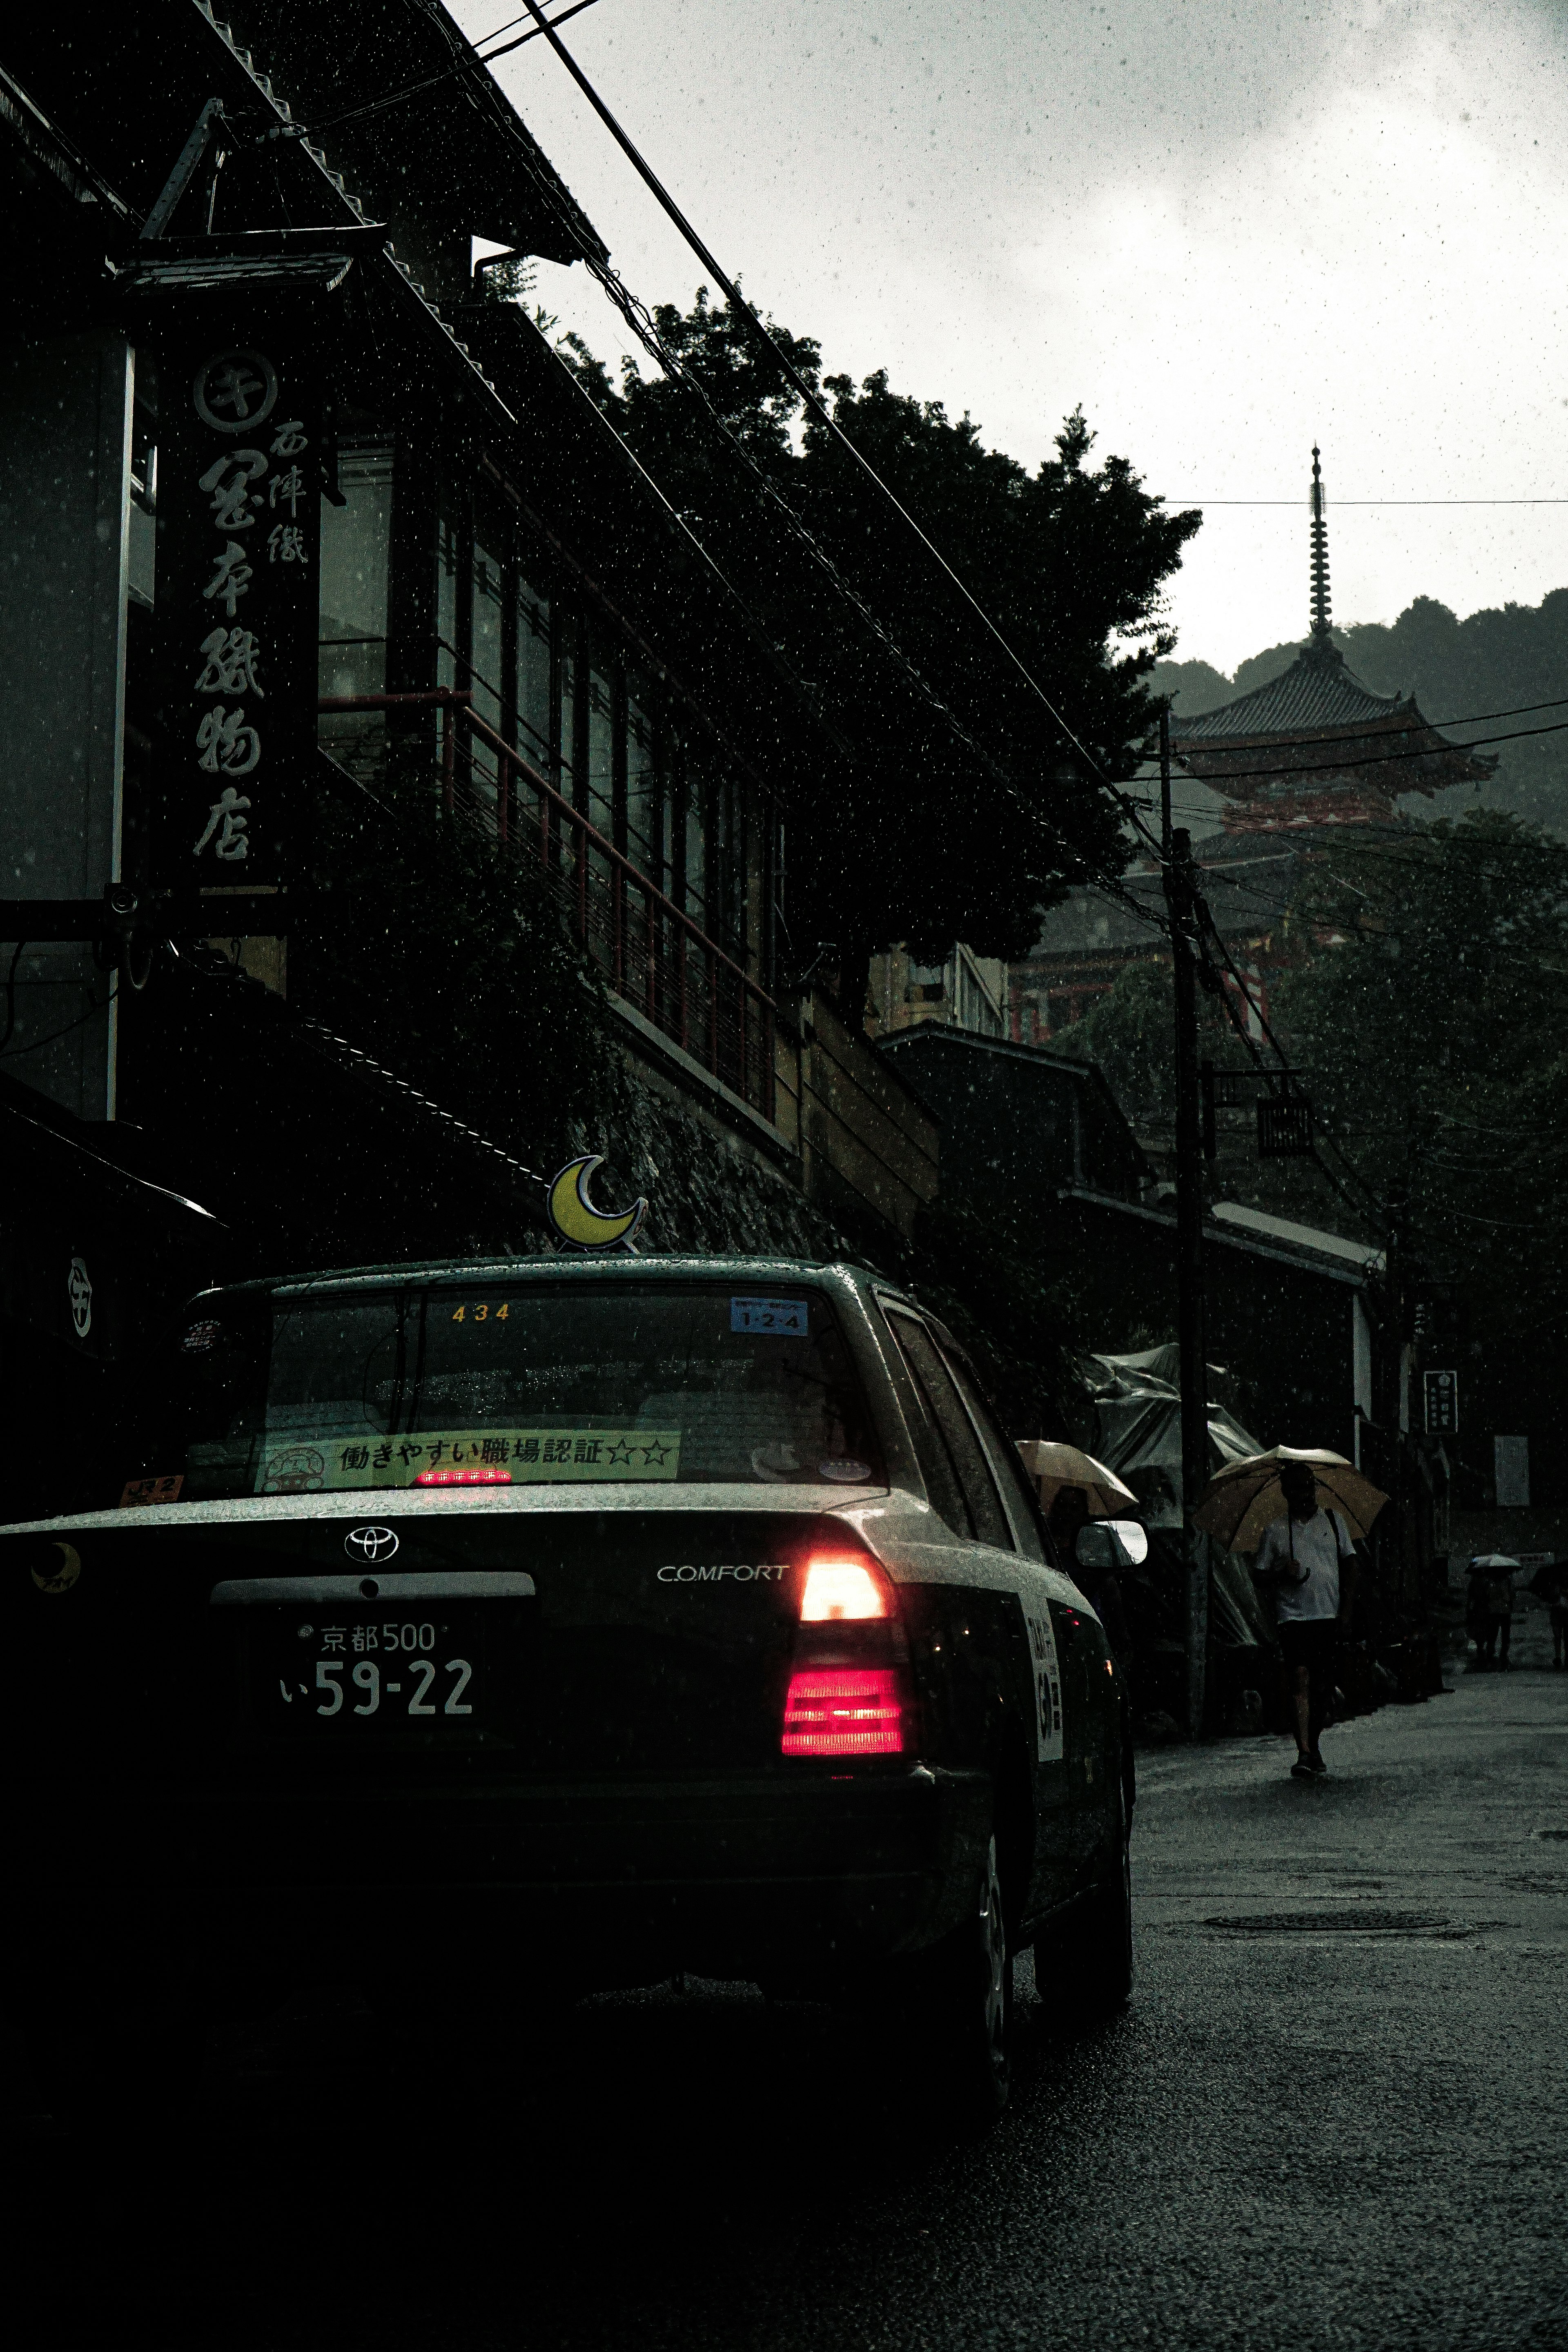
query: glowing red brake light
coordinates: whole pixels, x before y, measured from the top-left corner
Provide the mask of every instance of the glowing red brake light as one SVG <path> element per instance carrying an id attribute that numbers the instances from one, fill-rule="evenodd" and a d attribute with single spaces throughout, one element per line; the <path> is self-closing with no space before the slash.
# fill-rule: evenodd
<path id="1" fill-rule="evenodd" d="M 781 1748 L 784 1756 L 842 1756 L 902 1752 L 904 1745 L 903 1713 L 897 1674 L 894 1670 L 823 1667 L 796 1671 L 792 1675 L 785 1703 Z"/>
<path id="2" fill-rule="evenodd" d="M 800 1604 L 800 1616 L 803 1622 L 860 1621 L 884 1618 L 889 1613 L 886 1591 L 870 1568 L 859 1559 L 820 1557 L 809 1560 Z"/>
<path id="3" fill-rule="evenodd" d="M 439 1486 L 512 1484 L 510 1471 L 503 1466 L 485 1466 L 432 1468 L 417 1474 L 413 1483 L 418 1486 Z"/>

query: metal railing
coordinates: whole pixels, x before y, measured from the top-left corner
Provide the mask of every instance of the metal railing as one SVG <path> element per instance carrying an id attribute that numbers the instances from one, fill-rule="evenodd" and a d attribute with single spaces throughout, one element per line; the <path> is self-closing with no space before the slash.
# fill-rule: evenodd
<path id="1" fill-rule="evenodd" d="M 436 787 L 444 809 L 496 844 L 500 855 L 531 858 L 544 872 L 572 932 L 612 992 L 770 1122 L 774 1117 L 774 1003 L 745 970 L 654 884 L 522 755 L 476 713 L 465 688 L 437 688 L 426 692 L 321 698 L 317 707 L 321 717 L 433 718 L 436 730 Z"/>

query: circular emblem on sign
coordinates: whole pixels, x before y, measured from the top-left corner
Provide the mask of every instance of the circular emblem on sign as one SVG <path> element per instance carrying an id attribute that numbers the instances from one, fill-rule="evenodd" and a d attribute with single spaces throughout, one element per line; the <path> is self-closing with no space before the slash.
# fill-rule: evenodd
<path id="1" fill-rule="evenodd" d="M 348 1556 L 368 1561 L 378 1561 L 391 1558 L 399 1549 L 399 1539 L 395 1531 L 384 1526 L 368 1525 L 352 1529 L 344 1538 L 344 1549 Z"/>
<path id="2" fill-rule="evenodd" d="M 84 1259 L 78 1255 L 72 1257 L 68 1281 L 68 1290 L 74 1330 L 79 1339 L 85 1339 L 90 1330 L 92 1316 L 92 1286 Z"/>
<path id="3" fill-rule="evenodd" d="M 63 1593 L 74 1586 L 79 1577 L 81 1562 L 74 1547 L 63 1542 L 57 1542 L 48 1548 L 53 1559 L 46 1559 L 45 1564 L 31 1570 L 33 1581 L 40 1591 L 50 1594 Z"/>
<path id="4" fill-rule="evenodd" d="M 265 1494 L 293 1494 L 319 1491 L 324 1484 L 327 1465 L 321 1450 L 300 1444 L 284 1448 L 267 1458 L 261 1491 Z"/>
<path id="5" fill-rule="evenodd" d="M 270 415 L 278 401 L 279 384 L 275 369 L 265 356 L 252 351 L 226 351 L 212 355 L 199 367 L 193 383 L 194 405 L 202 422 L 216 431 L 235 435 L 252 432 Z"/>

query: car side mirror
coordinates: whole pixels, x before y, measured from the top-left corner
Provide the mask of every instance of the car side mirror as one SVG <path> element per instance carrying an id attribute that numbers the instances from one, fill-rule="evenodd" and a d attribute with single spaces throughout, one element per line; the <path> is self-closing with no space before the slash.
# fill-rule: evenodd
<path id="1" fill-rule="evenodd" d="M 1140 1564 L 1147 1558 L 1149 1547 L 1147 1530 L 1138 1522 L 1130 1520 L 1088 1521 L 1078 1532 L 1075 1544 L 1075 1558 L 1081 1566 L 1105 1570 Z"/>

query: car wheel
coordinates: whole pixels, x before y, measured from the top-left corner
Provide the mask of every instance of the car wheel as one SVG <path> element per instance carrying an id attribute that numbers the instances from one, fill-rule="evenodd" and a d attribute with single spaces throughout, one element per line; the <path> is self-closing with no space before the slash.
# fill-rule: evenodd
<path id="1" fill-rule="evenodd" d="M 1126 2005 L 1132 1990 L 1134 1972 L 1129 1839 L 1124 1796 L 1119 1795 L 1115 1835 L 1104 1854 L 1100 1879 L 1079 1905 L 1068 1927 L 1053 1975 L 1057 1989 L 1068 1996 L 1079 2010 L 1100 2017 L 1114 2014 Z"/>
<path id="2" fill-rule="evenodd" d="M 900 1987 L 923 2076 L 932 2084 L 945 2116 L 961 2128 L 984 2128 L 1001 2116 L 1008 2101 L 1011 2071 L 1012 1972 L 994 1837 L 991 1838 L 977 1883 L 973 1916 L 937 1946 L 908 1965 Z"/>

